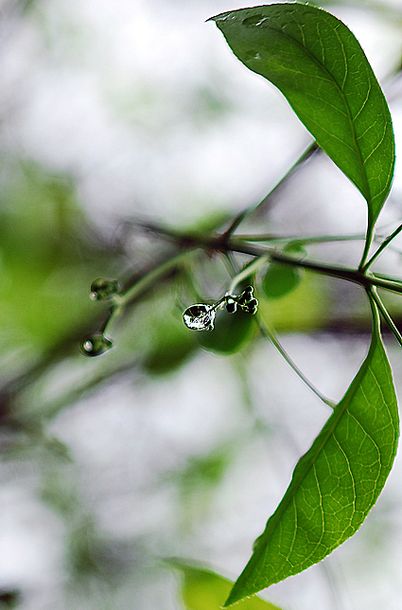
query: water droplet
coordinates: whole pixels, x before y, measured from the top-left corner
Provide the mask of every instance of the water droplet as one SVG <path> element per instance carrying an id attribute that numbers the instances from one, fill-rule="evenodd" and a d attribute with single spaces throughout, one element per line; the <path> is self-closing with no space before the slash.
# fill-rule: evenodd
<path id="1" fill-rule="evenodd" d="M 237 302 L 232 298 L 228 297 L 227 299 L 226 297 L 226 309 L 229 314 L 233 314 L 237 312 Z"/>
<path id="2" fill-rule="evenodd" d="M 250 285 L 244 289 L 238 298 L 238 302 L 241 306 L 248 305 L 249 303 L 253 298 L 253 287 Z"/>
<path id="3" fill-rule="evenodd" d="M 104 353 L 109 350 L 113 346 L 112 341 L 106 338 L 102 333 L 96 333 L 90 336 L 85 337 L 81 343 L 81 350 L 83 354 L 91 357 L 100 355 Z"/>
<path id="4" fill-rule="evenodd" d="M 258 306 L 258 300 L 254 296 L 254 290 L 252 286 L 247 286 L 243 291 L 238 299 L 238 302 L 242 310 L 248 313 L 253 315 L 257 312 Z"/>
<path id="5" fill-rule="evenodd" d="M 261 59 L 262 57 L 260 53 L 254 50 L 251 50 L 245 54 L 245 59 L 248 61 L 257 61 Z"/>
<path id="6" fill-rule="evenodd" d="M 248 27 L 260 26 L 261 25 L 269 19 L 261 14 L 251 16 L 247 17 L 243 20 L 242 24 Z"/>
<path id="7" fill-rule="evenodd" d="M 183 314 L 183 319 L 184 323 L 189 329 L 198 331 L 213 330 L 216 314 L 214 307 L 206 304 L 194 304 L 185 310 Z"/>
<path id="8" fill-rule="evenodd" d="M 118 280 L 113 279 L 101 278 L 97 278 L 92 282 L 90 290 L 90 299 L 96 301 L 105 300 L 111 297 L 117 293 L 119 289 L 119 285 Z"/>

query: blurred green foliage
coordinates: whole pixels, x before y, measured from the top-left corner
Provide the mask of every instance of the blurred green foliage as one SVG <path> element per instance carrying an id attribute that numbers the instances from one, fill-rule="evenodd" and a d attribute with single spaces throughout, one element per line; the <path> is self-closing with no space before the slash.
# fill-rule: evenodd
<path id="1" fill-rule="evenodd" d="M 177 567 L 182 573 L 182 582 L 181 593 L 184 605 L 187 610 L 220 610 L 231 589 L 233 583 L 211 571 L 179 562 L 173 562 L 173 566 Z M 278 607 L 257 597 L 244 600 L 237 604 L 237 608 L 241 610 L 280 610 Z"/>
<path id="2" fill-rule="evenodd" d="M 301 269 L 278 263 L 270 263 L 268 267 L 267 271 L 262 281 L 262 286 L 265 296 L 269 299 L 273 299 L 280 298 L 289 293 L 297 287 L 301 280 L 303 271 Z M 305 255 L 306 253 L 302 247 L 292 244 L 284 248 L 284 253 L 295 256 L 297 258 Z"/>
<path id="3" fill-rule="evenodd" d="M 208 350 L 222 354 L 231 354 L 243 348 L 247 342 L 251 339 L 256 329 L 252 315 L 239 310 L 233 314 L 229 314 L 225 310 L 217 312 L 214 331 L 203 331 L 197 333 L 197 339 L 200 345 Z"/>
<path id="4" fill-rule="evenodd" d="M 111 266 L 111 257 L 105 246 L 90 227 L 78 203 L 72 181 L 64 176 L 50 175 L 34 163 L 25 162 L 7 178 L 3 180 L 0 198 L 0 264 L 2 279 L 0 286 L 0 351 L 22 349 L 32 353 L 46 349 L 91 314 L 91 305 L 88 299 L 88 288 L 93 277 Z"/>

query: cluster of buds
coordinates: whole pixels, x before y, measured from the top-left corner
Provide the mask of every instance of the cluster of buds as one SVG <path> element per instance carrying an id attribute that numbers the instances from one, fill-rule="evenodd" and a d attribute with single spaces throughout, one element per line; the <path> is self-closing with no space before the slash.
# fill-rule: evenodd
<path id="1" fill-rule="evenodd" d="M 258 302 L 254 295 L 253 287 L 249 285 L 238 295 L 227 293 L 220 299 L 216 302 L 210 305 L 201 303 L 195 304 L 186 309 L 183 314 L 183 319 L 184 323 L 189 329 L 198 331 L 213 330 L 217 311 L 225 308 L 229 314 L 233 314 L 237 312 L 239 308 L 243 311 L 252 315 L 257 312 Z"/>
<path id="2" fill-rule="evenodd" d="M 254 295 L 254 291 L 252 286 L 248 285 L 242 292 L 240 295 L 236 296 L 229 294 L 225 294 L 226 308 L 227 312 L 231 314 L 237 312 L 238 306 L 247 313 L 254 315 L 257 311 L 258 306 L 258 302 Z"/>

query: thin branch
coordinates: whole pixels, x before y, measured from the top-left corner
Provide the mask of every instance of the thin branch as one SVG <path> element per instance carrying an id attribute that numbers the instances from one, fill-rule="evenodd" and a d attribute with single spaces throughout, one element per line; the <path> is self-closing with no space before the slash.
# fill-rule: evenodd
<path id="1" fill-rule="evenodd" d="M 273 332 L 269 327 L 266 322 L 261 320 L 260 316 L 257 322 L 262 335 L 271 342 L 287 363 L 304 383 L 321 401 L 332 409 L 336 406 L 335 402 L 329 399 L 318 389 L 314 385 L 304 374 L 287 352 L 281 344 Z"/>
<path id="2" fill-rule="evenodd" d="M 385 305 L 378 294 L 376 287 L 371 287 L 368 291 L 369 298 L 373 300 L 377 306 L 384 320 L 397 341 L 402 348 L 402 336 L 394 321 L 388 311 Z"/>
<path id="3" fill-rule="evenodd" d="M 229 238 L 236 230 L 241 223 L 249 216 L 257 211 L 261 210 L 271 201 L 273 197 L 284 185 L 289 179 L 315 152 L 319 150 L 317 143 L 314 141 L 305 149 L 301 155 L 290 168 L 277 183 L 264 197 L 260 202 L 247 207 L 235 217 L 229 227 L 224 233 L 225 238 Z"/>
<path id="4" fill-rule="evenodd" d="M 269 257 L 263 256 L 253 260 L 248 264 L 234 276 L 230 285 L 229 290 L 230 293 L 233 293 L 238 284 L 239 284 L 244 280 L 257 272 L 257 271 L 264 263 L 268 263 Z"/>
<path id="5" fill-rule="evenodd" d="M 370 221 L 370 216 L 369 214 L 368 225 L 364 247 L 362 255 L 361 260 L 358 267 L 359 271 L 364 272 L 366 269 L 367 261 L 369 254 L 374 238 L 374 225 Z"/>
<path id="6" fill-rule="evenodd" d="M 302 268 L 318 273 L 352 282 L 364 287 L 377 286 L 397 293 L 402 294 L 402 282 L 395 278 L 385 279 L 374 274 L 365 273 L 360 270 L 308 260 L 291 256 L 279 251 L 272 247 L 263 247 L 242 242 L 238 240 L 228 240 L 224 234 L 210 237 L 191 234 L 184 234 L 155 225 L 149 225 L 149 229 L 164 236 L 182 245 L 184 242 L 189 249 L 196 248 L 219 252 L 236 252 L 259 258 L 264 256 L 275 262 Z"/>
<path id="7" fill-rule="evenodd" d="M 381 244 L 371 257 L 365 264 L 361 270 L 365 271 L 371 267 L 374 262 L 382 253 L 386 249 L 389 244 L 402 230 L 402 222 Z"/>
<path id="8" fill-rule="evenodd" d="M 272 234 L 259 234 L 248 235 L 246 234 L 236 235 L 236 240 L 248 242 L 264 242 L 285 243 L 292 242 L 302 245 L 330 243 L 349 241 L 360 241 L 365 239 L 365 235 L 361 233 L 354 233 L 356 234 L 342 235 L 329 235 L 307 236 L 303 236 L 299 237 L 295 235 L 284 236 Z"/>

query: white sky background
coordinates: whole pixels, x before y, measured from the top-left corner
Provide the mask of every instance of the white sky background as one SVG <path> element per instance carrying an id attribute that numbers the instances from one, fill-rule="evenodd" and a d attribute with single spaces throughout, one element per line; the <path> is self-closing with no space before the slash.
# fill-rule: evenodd
<path id="1" fill-rule="evenodd" d="M 73 173 L 83 206 L 103 232 L 112 231 L 125 216 L 144 216 L 175 225 L 192 221 L 218 209 L 235 210 L 262 198 L 310 139 L 279 93 L 259 77 L 246 70 L 230 52 L 217 28 L 204 20 L 219 12 L 248 5 L 233 1 L 50 0 L 42 3 L 21 22 L 2 23 L 0 55 L 1 115 L 7 118 L 0 131 L 2 151 L 37 160 L 49 169 Z M 192 455 L 204 454 L 225 438 L 242 437 L 244 421 L 234 374 L 227 362 L 202 354 L 175 377 L 139 387 L 117 385 L 103 393 L 101 408 L 97 397 L 84 401 L 55 421 L 54 432 L 72 448 L 80 490 L 103 532 L 120 541 L 148 534 L 155 542 L 155 549 L 206 560 L 233 578 L 247 559 L 251 544 L 283 492 L 298 454 L 282 439 L 268 447 L 265 441 L 246 444 L 206 517 L 190 535 L 182 536 L 177 519 L 177 499 L 170 488 L 159 484 L 160 478 Z M 270 590 L 269 599 L 290 610 L 336 610 L 377 610 L 380 604 L 390 610 L 399 610 L 402 597 L 401 566 L 400 479 L 401 463 L 396 465 L 380 503 L 360 533 L 328 560 L 339 599 L 336 603 L 321 565 Z M 87 610 L 104 608 L 100 599 L 81 599 L 76 607 L 64 601 L 62 553 L 64 527 L 35 497 L 41 473 L 32 468 L 15 471 L 2 464 L 0 551 L 0 584 L 22 586 L 28 593 L 22 610 Z M 363 199 L 331 163 L 322 159 L 320 173 L 313 167 L 271 217 L 274 229 L 331 233 L 361 231 L 366 223 Z M 266 369 L 260 372 L 264 357 L 256 358 L 253 386 L 256 404 L 268 422 L 292 432 L 291 442 L 304 451 L 327 414 L 271 350 L 268 373 L 283 392 L 266 387 Z M 296 358 L 306 363 L 307 371 L 329 394 L 340 395 L 365 350 L 362 343 L 345 353 L 344 344 L 293 338 L 287 342 Z M 395 64 L 402 51 L 401 30 L 364 11 L 336 10 L 357 36 L 381 80 Z M 113 608 L 178 609 L 173 580 L 153 575 L 124 586 Z M 402 168 L 399 160 L 393 198 L 383 222 L 402 217 Z M 402 142 L 402 114 L 400 98 L 392 107 L 399 150 Z M 194 379 L 203 391 L 194 397 Z M 181 540 L 173 550 L 175 534 Z M 266 406 L 268 390 L 270 411 Z"/>

